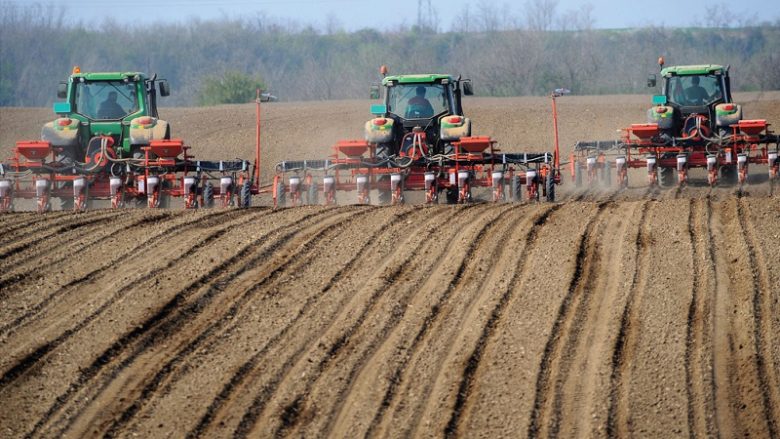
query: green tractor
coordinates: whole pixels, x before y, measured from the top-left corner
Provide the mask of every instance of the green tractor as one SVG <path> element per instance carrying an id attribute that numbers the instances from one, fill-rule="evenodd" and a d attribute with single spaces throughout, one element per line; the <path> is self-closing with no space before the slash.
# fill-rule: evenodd
<path id="1" fill-rule="evenodd" d="M 571 169 L 576 181 L 579 185 L 584 174 L 592 184 L 600 172 L 604 181 L 609 182 L 609 168 L 615 166 L 619 188 L 628 186 L 627 169 L 632 168 L 645 168 L 650 185 L 674 186 L 687 184 L 689 168 L 702 168 L 707 170 L 707 183 L 712 186 L 718 185 L 719 178 L 730 184 L 737 183 L 741 186 L 747 182 L 749 164 L 768 164 L 770 180 L 778 177 L 778 136 L 771 131 L 766 120 L 748 120 L 743 118 L 742 107 L 732 101 L 729 66 L 711 64 L 664 67 L 664 60 L 661 56 L 659 63 L 662 82 L 660 93 L 652 97 L 652 107 L 647 110 L 647 123 L 634 124 L 623 130 L 624 136 L 618 141 L 585 141 L 577 143 Z M 657 87 L 657 76 L 651 73 L 646 84 L 650 87 Z M 609 156 L 614 156 L 614 162 L 609 160 Z"/>
<path id="2" fill-rule="evenodd" d="M 234 195 L 238 195 L 239 206 L 247 207 L 253 194 L 258 194 L 259 168 L 255 165 L 250 176 L 250 164 L 244 160 L 221 161 L 217 162 L 195 161 L 181 139 L 172 138 L 169 124 L 158 117 L 157 97 L 170 94 L 167 81 L 137 72 L 82 73 L 77 66 L 67 81 L 59 83 L 57 96 L 65 101 L 55 103 L 53 109 L 59 118 L 44 125 L 40 140 L 17 142 L 11 162 L 0 165 L 0 212 L 13 210 L 14 198 L 36 199 L 38 211 L 45 212 L 51 208 L 51 198 L 58 198 L 64 207 L 83 212 L 92 199 L 110 200 L 113 208 L 123 207 L 129 202 L 154 208 L 166 206 L 173 197 L 184 198 L 184 208 L 209 207 L 219 200 L 223 206 L 235 205 Z"/>
<path id="3" fill-rule="evenodd" d="M 372 105 L 371 112 L 377 117 L 365 123 L 365 135 L 368 142 L 378 145 L 377 156 L 382 157 L 397 155 L 410 155 L 415 148 L 419 148 L 426 154 L 446 154 L 452 152 L 452 142 L 471 135 L 471 120 L 464 116 L 461 100 L 462 95 L 473 95 L 471 81 L 442 74 L 386 75 L 381 82 L 385 89 L 383 105 Z M 374 96 L 379 95 L 375 88 Z"/>
<path id="4" fill-rule="evenodd" d="M 373 85 L 371 93 L 373 99 L 380 99 L 384 87 L 384 103 L 371 105 L 370 112 L 373 117 L 364 124 L 364 139 L 341 140 L 333 148 L 333 154 L 325 160 L 289 160 L 278 163 L 274 187 L 275 205 L 287 201 L 292 205 L 303 203 L 305 193 L 308 203 L 317 203 L 322 193 L 325 204 L 335 204 L 337 191 L 357 191 L 357 204 L 370 204 L 369 192 L 378 191 L 379 204 L 398 204 L 408 202 L 404 193 L 410 191 L 424 192 L 425 203 L 438 203 L 443 191 L 442 203 L 468 203 L 473 201 L 472 188 L 491 189 L 493 202 L 522 199 L 521 186 L 525 186 L 528 199 L 539 200 L 540 192 L 548 201 L 554 201 L 554 185 L 560 183 L 558 152 L 502 153 L 496 141 L 487 136 L 471 136 L 471 120 L 465 116 L 462 105 L 462 96 L 473 94 L 470 80 L 446 74 L 428 74 L 388 75 L 384 66 L 379 70 L 383 76 L 381 85 Z"/>
<path id="5" fill-rule="evenodd" d="M 59 83 L 57 97 L 66 101 L 54 104 L 54 112 L 61 117 L 43 126 L 42 141 L 48 141 L 68 162 L 85 162 L 100 151 L 100 140 L 109 136 L 112 140 L 112 150 L 118 158 L 142 158 L 144 154 L 141 148 L 149 145 L 151 140 L 169 140 L 171 132 L 169 124 L 158 117 L 157 96 L 168 96 L 170 92 L 167 81 L 136 72 L 84 73 L 77 66 L 67 81 Z"/>

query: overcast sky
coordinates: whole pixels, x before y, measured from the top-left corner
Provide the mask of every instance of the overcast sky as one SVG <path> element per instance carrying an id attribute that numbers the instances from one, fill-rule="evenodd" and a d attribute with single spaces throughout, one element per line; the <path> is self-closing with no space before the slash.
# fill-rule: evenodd
<path id="1" fill-rule="evenodd" d="M 36 3 L 46 5 L 66 5 L 68 15 L 75 21 L 88 22 L 110 17 L 120 22 L 149 23 L 156 21 L 184 21 L 193 17 L 204 19 L 251 17 L 260 14 L 286 22 L 291 20 L 302 25 L 310 24 L 323 30 L 327 22 L 335 22 L 342 28 L 349 31 L 368 27 L 382 30 L 396 28 L 401 25 L 414 25 L 417 20 L 418 0 L 367 1 L 363 0 L 177 0 L 133 0 L 125 3 L 106 0 L 69 0 L 65 2 L 10 0 L 11 4 L 28 5 Z M 596 28 L 617 28 L 650 26 L 681 27 L 704 24 L 707 5 L 719 4 L 726 5 L 725 1 L 687 0 L 671 2 L 614 0 L 593 0 L 587 1 L 559 0 L 555 11 L 560 15 L 589 3 L 592 7 L 592 17 Z M 453 21 L 467 6 L 471 14 L 476 14 L 481 5 L 489 4 L 507 8 L 512 16 L 523 17 L 524 0 L 511 2 L 478 0 L 429 0 L 439 20 L 438 30 L 443 31 L 451 30 Z M 776 22 L 780 17 L 780 0 L 741 0 L 724 7 L 731 15 L 744 19 Z M 0 4 L 9 0 L 0 0 Z"/>

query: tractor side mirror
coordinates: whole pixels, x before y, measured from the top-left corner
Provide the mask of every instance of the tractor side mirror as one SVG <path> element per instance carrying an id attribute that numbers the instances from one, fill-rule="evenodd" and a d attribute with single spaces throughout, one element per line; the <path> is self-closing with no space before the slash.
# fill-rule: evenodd
<path id="1" fill-rule="evenodd" d="M 58 84 L 57 93 L 57 97 L 61 99 L 65 99 L 67 96 L 67 83 L 65 82 L 61 82 Z"/>
<path id="2" fill-rule="evenodd" d="M 463 93 L 468 96 L 474 95 L 473 90 L 472 83 L 468 80 L 463 82 Z"/>
<path id="3" fill-rule="evenodd" d="M 166 97 L 170 95 L 170 88 L 168 82 L 165 80 L 161 80 L 159 83 L 159 87 L 160 95 L 164 97 Z"/>
<path id="4" fill-rule="evenodd" d="M 657 83 L 656 76 L 655 74 L 650 74 L 647 79 L 647 86 L 650 87 L 655 87 Z"/>
<path id="5" fill-rule="evenodd" d="M 374 100 L 379 99 L 380 99 L 381 96 L 380 89 L 379 85 L 373 84 L 370 87 L 370 99 Z"/>

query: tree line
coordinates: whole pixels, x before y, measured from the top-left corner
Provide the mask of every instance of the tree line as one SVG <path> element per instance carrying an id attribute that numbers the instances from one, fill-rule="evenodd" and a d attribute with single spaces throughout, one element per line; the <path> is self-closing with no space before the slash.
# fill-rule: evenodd
<path id="1" fill-rule="evenodd" d="M 69 22 L 63 9 L 52 6 L 7 6 L 0 8 L 0 106 L 44 106 L 56 101 L 56 83 L 66 78 L 75 64 L 85 71 L 144 71 L 168 79 L 173 91 L 166 105 L 195 105 L 212 103 L 202 95 L 211 81 L 237 74 L 260 79 L 279 100 L 317 100 L 367 98 L 369 85 L 379 80 L 378 66 L 387 65 L 392 73 L 450 73 L 473 79 L 477 96 L 542 95 L 562 86 L 578 94 L 649 93 L 645 86 L 647 74 L 657 71 L 656 59 L 663 54 L 669 65 L 711 63 L 731 65 L 732 85 L 738 91 L 780 89 L 780 22 L 732 22 L 719 10 L 710 10 L 708 22 L 689 28 L 652 27 L 611 30 L 594 29 L 589 7 L 557 13 L 555 0 L 532 0 L 523 20 L 515 20 L 487 1 L 471 11 L 467 7 L 445 32 L 429 21 L 395 29 L 346 31 L 331 21 L 325 29 L 283 22 L 262 15 L 239 19 L 226 18 L 159 25 L 124 25 L 108 19 L 97 25 Z"/>

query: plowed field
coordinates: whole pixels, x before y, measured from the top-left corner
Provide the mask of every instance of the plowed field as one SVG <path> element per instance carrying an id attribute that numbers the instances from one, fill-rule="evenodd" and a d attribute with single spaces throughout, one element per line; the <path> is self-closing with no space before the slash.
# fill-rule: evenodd
<path id="1" fill-rule="evenodd" d="M 563 185 L 565 202 L 442 206 L 346 206 L 204 211 L 140 210 L 6 214 L 0 218 L 0 436 L 7 437 L 518 437 L 780 437 L 780 199 L 766 181 L 749 186 L 747 195 L 726 187 L 713 190 L 695 183 L 683 189 L 647 190 L 640 175 L 627 191 L 588 192 Z M 359 125 L 321 133 L 315 143 L 295 121 L 328 108 L 326 103 L 267 105 L 268 124 L 288 131 L 264 133 L 268 159 L 318 157 L 334 137 L 359 137 Z M 645 98 L 583 98 L 570 103 L 568 129 L 565 139 L 610 137 L 616 128 L 642 118 Z M 544 111 L 509 123 L 501 114 L 548 103 L 543 99 L 476 100 L 475 133 L 506 136 L 520 150 L 546 149 L 547 134 L 524 135 L 546 125 Z M 177 125 L 185 138 L 215 139 L 201 122 L 210 118 L 237 121 L 249 106 L 182 110 L 177 114 L 196 118 Z M 29 138 L 26 114 L 49 118 L 42 109 L 1 109 L 3 156 L 8 152 L 8 138 Z M 209 149 L 210 158 L 250 154 L 254 128 L 225 132 L 223 154 Z M 748 117 L 779 118 L 777 100 L 755 99 Z M 353 117 L 336 114 L 334 119 L 364 119 L 354 103 L 336 103 Z M 610 106 L 613 116 L 595 126 L 587 111 L 599 112 Z"/>

